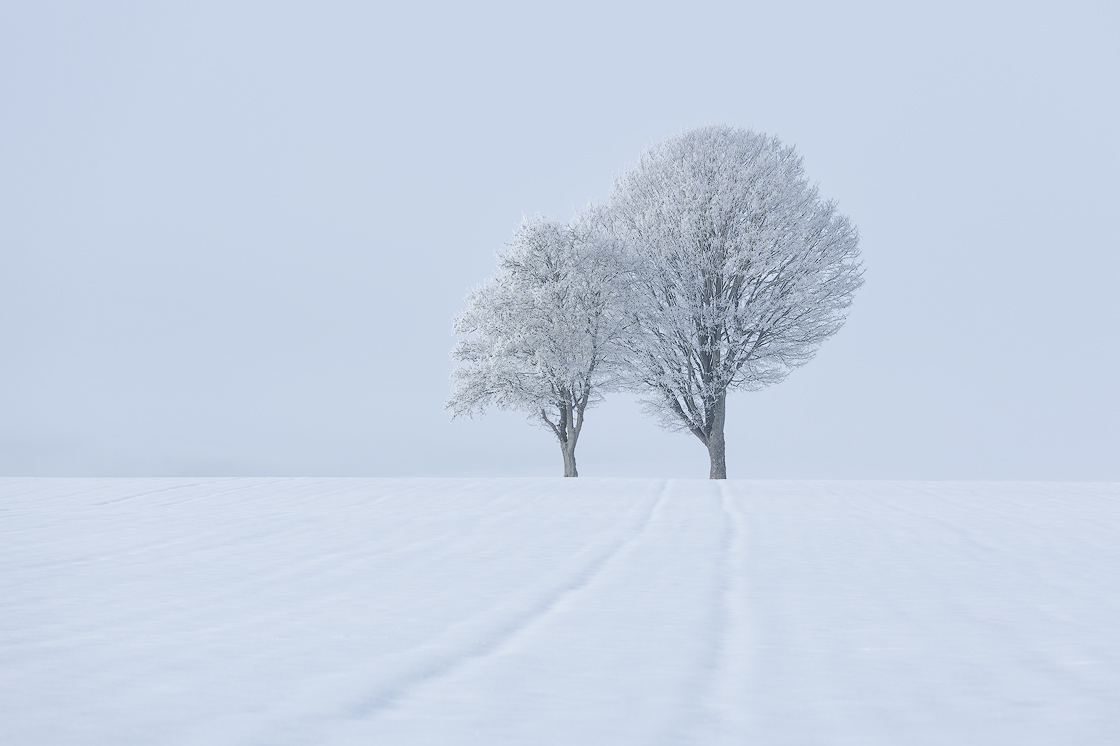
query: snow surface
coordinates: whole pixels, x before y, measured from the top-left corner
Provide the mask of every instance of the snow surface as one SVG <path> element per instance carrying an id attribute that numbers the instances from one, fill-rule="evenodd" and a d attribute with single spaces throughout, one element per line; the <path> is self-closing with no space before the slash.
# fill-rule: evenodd
<path id="1" fill-rule="evenodd" d="M 576 480 L 146 479 L 0 479 L 0 744 L 1107 744 L 1120 735 L 1120 484 L 793 482 L 580 479 Z"/>

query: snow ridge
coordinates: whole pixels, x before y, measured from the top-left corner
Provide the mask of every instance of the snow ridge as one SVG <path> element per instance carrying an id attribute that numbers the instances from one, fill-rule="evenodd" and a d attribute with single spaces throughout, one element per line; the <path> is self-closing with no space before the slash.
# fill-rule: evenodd
<path id="1" fill-rule="evenodd" d="M 748 655 L 748 615 L 744 573 L 746 566 L 746 534 L 745 521 L 726 482 L 721 480 L 713 484 L 721 529 L 710 570 L 709 614 L 705 632 L 709 644 L 695 659 L 694 686 L 681 693 L 684 703 L 675 719 L 667 725 L 658 740 L 665 744 L 677 744 L 700 738 L 706 743 L 739 743 L 732 737 L 741 727 L 740 720 L 750 708 L 744 684 Z"/>
<path id="2" fill-rule="evenodd" d="M 747 531 L 746 520 L 725 482 L 720 484 L 721 508 L 728 522 L 729 534 L 725 548 L 723 572 L 724 578 L 722 598 L 723 626 L 720 636 L 720 653 L 709 696 L 709 706 L 714 718 L 718 712 L 719 733 L 725 738 L 743 732 L 742 721 L 749 711 L 749 698 L 745 683 L 750 680 L 748 675 L 750 639 L 748 580 Z"/>

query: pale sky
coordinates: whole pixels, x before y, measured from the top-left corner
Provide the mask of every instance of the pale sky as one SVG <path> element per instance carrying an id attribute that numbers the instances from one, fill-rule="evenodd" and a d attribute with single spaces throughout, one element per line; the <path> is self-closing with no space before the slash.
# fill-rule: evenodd
<path id="1" fill-rule="evenodd" d="M 612 181 L 644 148 L 690 126 L 715 121 L 773 134 L 798 148 L 810 178 L 860 227 L 867 275 L 846 326 L 812 362 L 769 391 L 733 395 L 728 410 L 728 472 L 732 478 L 1120 480 L 1120 235 L 1116 218 L 1120 195 L 1120 4 L 1100 3 L 738 3 L 505 5 L 318 3 L 5 3 L 0 11 L 0 475 L 347 475 L 362 476 L 561 475 L 561 454 L 551 435 L 516 414 L 493 413 L 477 420 L 448 422 L 450 326 L 467 290 L 494 271 L 494 255 L 523 216 L 538 212 L 565 219 L 590 199 L 603 200 Z M 707 476 L 707 451 L 692 435 L 661 432 L 628 397 L 615 396 L 589 413 L 577 455 L 582 476 Z"/>

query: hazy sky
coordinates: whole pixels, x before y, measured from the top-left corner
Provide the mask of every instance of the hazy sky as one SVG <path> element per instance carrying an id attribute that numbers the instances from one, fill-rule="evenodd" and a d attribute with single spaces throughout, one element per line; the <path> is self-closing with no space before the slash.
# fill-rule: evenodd
<path id="1" fill-rule="evenodd" d="M 867 275 L 846 326 L 812 362 L 775 388 L 731 397 L 727 438 L 730 477 L 1120 480 L 1120 229 L 1120 4 L 1100 3 L 864 3 L 494 4 L 78 3 L 6 2 L 0 5 L 0 475 L 560 475 L 562 458 L 552 436 L 513 413 L 451 423 L 442 408 L 449 391 L 451 320 L 468 289 L 493 273 L 493 257 L 523 215 L 540 212 L 564 219 L 589 199 L 604 199 L 612 181 L 647 146 L 697 123 L 722 122 L 772 133 L 798 148 L 810 177 L 860 228 Z M 581 475 L 707 476 L 707 451 L 692 435 L 663 433 L 625 396 L 590 411 L 577 454 Z"/>

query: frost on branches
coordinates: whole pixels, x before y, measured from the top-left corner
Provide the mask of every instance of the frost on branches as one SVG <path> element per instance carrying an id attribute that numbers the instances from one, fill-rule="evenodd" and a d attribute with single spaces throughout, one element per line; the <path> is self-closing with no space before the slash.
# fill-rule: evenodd
<path id="1" fill-rule="evenodd" d="M 632 311 L 637 326 L 627 341 L 629 386 L 646 396 L 646 406 L 667 426 L 691 431 L 709 450 L 712 478 L 726 478 L 724 429 L 727 391 L 738 388 L 753 390 L 781 381 L 791 370 L 811 360 L 821 342 L 840 329 L 855 291 L 862 285 L 857 229 L 807 182 L 799 155 L 775 138 L 724 126 L 705 126 L 688 131 L 646 152 L 634 168 L 614 182 L 608 209 L 613 231 L 632 262 L 637 299 Z"/>
<path id="2" fill-rule="evenodd" d="M 454 333 L 462 337 L 451 354 L 460 365 L 452 374 L 452 395 L 446 405 L 454 417 L 484 412 L 487 407 L 521 411 L 556 435 L 563 454 L 565 476 L 577 477 L 575 450 L 587 407 L 600 399 L 600 388 L 612 379 L 618 368 L 617 352 L 624 323 L 619 312 L 624 285 L 618 262 L 620 252 L 612 249 L 609 234 L 601 228 L 600 212 L 590 209 L 567 225 L 539 217 L 522 221 L 506 251 L 498 255 L 499 274 L 468 295 L 466 309 L 454 321 Z"/>

